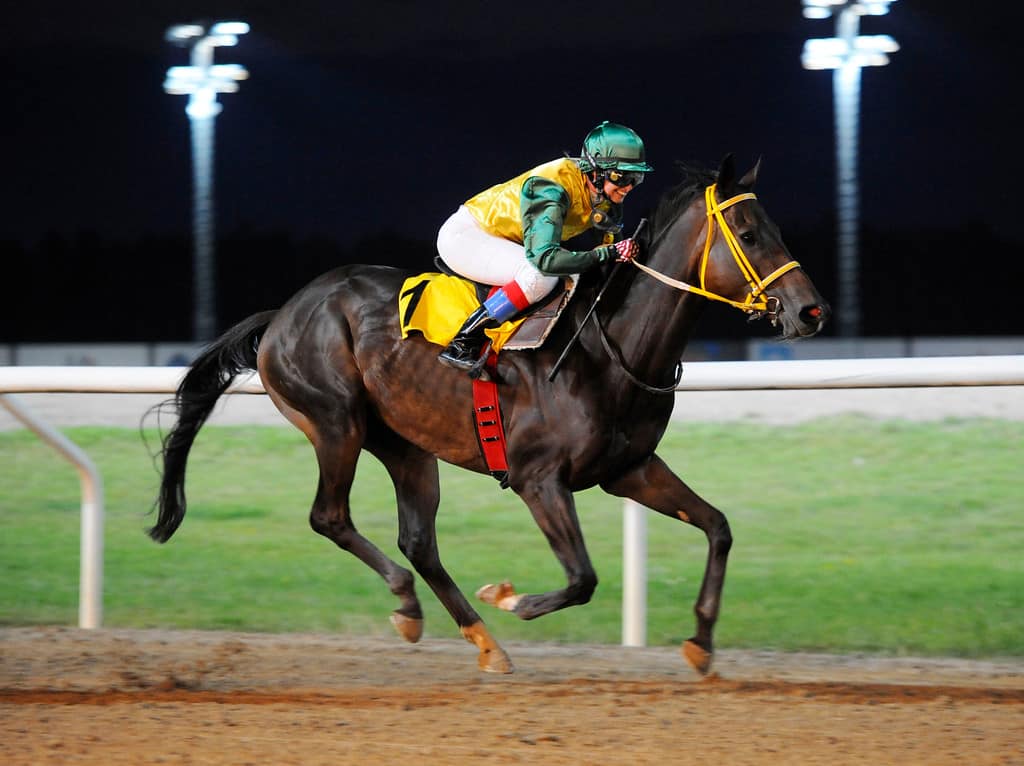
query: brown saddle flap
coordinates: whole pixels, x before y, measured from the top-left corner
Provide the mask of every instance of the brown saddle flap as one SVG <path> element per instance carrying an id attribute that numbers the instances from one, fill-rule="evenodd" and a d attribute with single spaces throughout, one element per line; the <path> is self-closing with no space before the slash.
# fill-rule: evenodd
<path id="1" fill-rule="evenodd" d="M 540 348 L 554 327 L 561 313 L 575 292 L 578 282 L 577 275 L 563 278 L 565 289 L 560 291 L 554 291 L 550 298 L 539 308 L 532 312 L 524 319 L 515 332 L 504 344 L 503 350 L 526 350 Z"/>

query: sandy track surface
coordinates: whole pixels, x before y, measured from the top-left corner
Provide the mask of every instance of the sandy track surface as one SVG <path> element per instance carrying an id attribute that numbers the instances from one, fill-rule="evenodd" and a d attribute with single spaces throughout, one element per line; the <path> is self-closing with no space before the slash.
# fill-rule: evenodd
<path id="1" fill-rule="evenodd" d="M 1024 764 L 1024 663 L 723 651 L 709 679 L 695 677 L 675 650 L 507 643 L 518 671 L 507 677 L 478 672 L 473 647 L 460 641 L 430 640 L 415 646 L 395 640 L 327 636 L 41 628 L 0 628 L 0 762 L 12 766 L 46 764 L 401 764 L 449 764 L 468 760 L 502 764 L 674 764 L 678 763 L 781 764 Z"/>

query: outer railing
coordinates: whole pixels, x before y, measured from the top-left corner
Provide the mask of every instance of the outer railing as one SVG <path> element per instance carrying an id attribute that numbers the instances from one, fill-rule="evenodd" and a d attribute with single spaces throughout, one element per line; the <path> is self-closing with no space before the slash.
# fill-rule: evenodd
<path id="1" fill-rule="evenodd" d="M 1004 356 L 971 356 L 736 362 L 688 362 L 677 390 L 720 390 L 807 389 L 1019 385 L 1024 371 L 1024 355 Z M 174 391 L 186 368 L 182 367 L 132 367 L 124 366 L 96 367 L 16 366 L 0 368 L 0 393 L 57 392 L 74 393 L 170 393 Z M 239 378 L 230 393 L 265 393 L 259 378 L 252 375 Z"/>
<path id="2" fill-rule="evenodd" d="M 748 362 L 707 362 L 687 364 L 678 391 L 995 386 L 1024 385 L 1024 356 L 961 356 L 957 357 L 929 357 Z M 88 457 L 67 439 L 28 412 L 17 400 L 4 394 L 48 392 L 59 393 L 173 393 L 186 370 L 182 367 L 0 367 L 0 403 L 78 467 L 83 481 L 80 604 L 79 625 L 87 629 L 101 624 L 103 498 L 100 478 Z M 623 646 L 644 646 L 646 641 L 646 511 L 628 500 L 624 508 Z M 257 376 L 240 377 L 228 393 L 265 394 Z"/>
<path id="3" fill-rule="evenodd" d="M 79 472 L 81 485 L 79 617 L 79 626 L 83 628 L 99 628 L 102 622 L 103 538 L 104 516 L 104 500 L 102 479 L 93 462 L 86 453 L 57 430 L 35 415 L 14 396 L 0 394 L 0 404 L 49 444 L 63 457 L 74 465 Z"/>

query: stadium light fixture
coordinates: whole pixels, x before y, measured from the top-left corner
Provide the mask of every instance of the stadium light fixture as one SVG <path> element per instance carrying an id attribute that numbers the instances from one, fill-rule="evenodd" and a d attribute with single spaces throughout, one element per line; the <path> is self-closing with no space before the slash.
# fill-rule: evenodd
<path id="1" fill-rule="evenodd" d="M 811 19 L 835 18 L 835 37 L 806 40 L 802 55 L 802 66 L 808 70 L 833 69 L 837 183 L 837 252 L 838 300 L 836 320 L 840 337 L 858 337 L 861 333 L 861 315 L 859 295 L 859 230 L 858 139 L 861 68 L 867 66 L 882 66 L 889 62 L 888 55 L 900 49 L 898 43 L 889 35 L 859 35 L 860 16 L 887 14 L 892 0 L 803 0 L 803 17 Z"/>
<path id="2" fill-rule="evenodd" d="M 217 94 L 238 92 L 240 81 L 248 78 L 248 70 L 237 64 L 213 64 L 214 48 L 237 45 L 239 35 L 249 32 L 249 25 L 243 22 L 217 22 L 209 27 L 199 24 L 172 25 L 166 32 L 165 39 L 172 44 L 190 49 L 190 65 L 169 67 L 163 88 L 168 94 L 190 96 L 185 110 L 190 119 L 193 175 L 193 242 L 194 246 L 193 305 L 193 339 L 206 342 L 215 336 L 217 327 L 216 308 L 214 186 L 213 181 L 214 123 L 223 106 L 217 101 Z"/>

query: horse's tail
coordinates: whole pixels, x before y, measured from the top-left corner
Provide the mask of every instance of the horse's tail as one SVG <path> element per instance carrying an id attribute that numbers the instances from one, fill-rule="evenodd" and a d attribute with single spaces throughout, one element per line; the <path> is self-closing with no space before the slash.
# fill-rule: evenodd
<path id="1" fill-rule="evenodd" d="M 184 486 L 188 454 L 199 431 L 211 413 L 217 401 L 240 372 L 256 369 L 257 350 L 260 338 L 276 312 L 268 311 L 253 315 L 234 326 L 203 350 L 191 365 L 176 392 L 173 403 L 178 416 L 176 424 L 163 439 L 161 453 L 163 468 L 159 495 L 156 503 L 158 518 L 156 524 L 147 531 L 151 538 L 163 544 L 172 536 L 183 520 L 186 510 Z"/>

